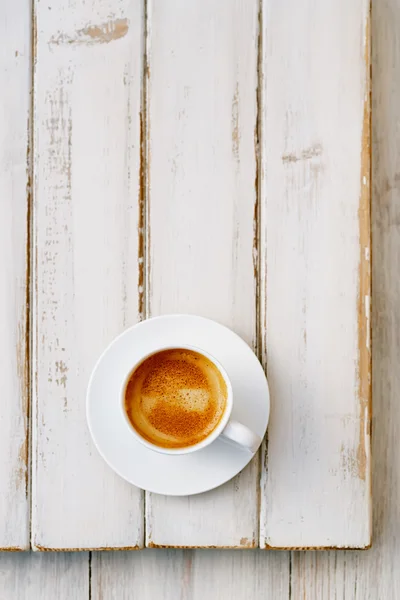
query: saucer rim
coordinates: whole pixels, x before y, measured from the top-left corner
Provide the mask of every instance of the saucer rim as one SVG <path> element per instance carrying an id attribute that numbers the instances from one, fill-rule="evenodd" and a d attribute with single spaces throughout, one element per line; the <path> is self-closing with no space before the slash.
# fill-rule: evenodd
<path id="1" fill-rule="evenodd" d="M 93 367 L 88 381 L 86 395 L 86 418 L 88 427 L 92 441 L 98 453 L 105 462 L 118 476 L 131 485 L 141 490 L 154 494 L 176 497 L 195 496 L 218 488 L 234 478 L 247 467 L 250 462 L 259 451 L 265 436 L 268 427 L 270 416 L 270 393 L 268 381 L 262 364 L 253 350 L 246 341 L 233 330 L 217 321 L 213 319 L 190 313 L 171 313 L 169 314 L 159 315 L 145 319 L 129 327 L 113 338 L 100 355 Z M 267 393 L 266 398 L 266 416 L 264 430 L 260 444 L 254 453 L 248 452 L 249 460 L 238 470 L 236 474 L 221 478 L 217 484 L 194 492 L 162 492 L 153 489 L 146 484 L 146 488 L 141 487 L 134 483 L 115 466 L 105 455 L 101 449 L 93 430 L 89 411 L 90 399 L 90 394 L 97 371 L 102 361 L 112 347 L 118 343 L 120 339 L 132 332 L 144 327 L 150 322 L 159 320 L 176 319 L 183 319 L 188 318 L 211 323 L 225 330 L 236 338 L 237 342 L 240 342 L 242 348 L 250 351 L 259 364 L 260 368 L 263 372 Z M 211 447 L 215 444 L 223 443 L 218 437 L 208 446 Z M 141 447 L 147 452 L 158 452 L 143 445 Z M 182 455 L 190 457 L 190 453 Z M 159 452 L 165 456 L 169 455 Z M 174 460 L 172 455 L 170 460 Z M 221 364 L 221 360 L 217 359 Z"/>

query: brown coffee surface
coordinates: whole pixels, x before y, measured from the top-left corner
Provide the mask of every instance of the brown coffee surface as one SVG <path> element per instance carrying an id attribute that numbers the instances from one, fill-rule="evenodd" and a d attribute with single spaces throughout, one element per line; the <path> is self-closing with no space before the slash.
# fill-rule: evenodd
<path id="1" fill-rule="evenodd" d="M 131 375 L 125 390 L 125 410 L 132 425 L 142 437 L 159 446 L 167 448 L 180 448 L 193 445 L 205 439 L 217 426 L 224 412 L 227 400 L 227 389 L 226 384 L 219 370 L 210 360 L 201 354 L 187 349 L 172 349 L 159 352 L 142 362 Z"/>

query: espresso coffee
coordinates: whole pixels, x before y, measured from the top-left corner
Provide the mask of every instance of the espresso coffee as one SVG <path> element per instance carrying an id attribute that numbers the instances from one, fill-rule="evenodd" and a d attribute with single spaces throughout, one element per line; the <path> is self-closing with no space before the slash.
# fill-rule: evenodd
<path id="1" fill-rule="evenodd" d="M 131 374 L 125 389 L 124 400 L 126 413 L 133 427 L 143 438 L 156 445 L 165 448 L 182 448 L 196 444 L 205 439 L 218 425 L 226 408 L 228 392 L 224 378 L 215 364 L 202 354 L 188 349 L 171 349 L 158 352 L 143 361 Z"/>

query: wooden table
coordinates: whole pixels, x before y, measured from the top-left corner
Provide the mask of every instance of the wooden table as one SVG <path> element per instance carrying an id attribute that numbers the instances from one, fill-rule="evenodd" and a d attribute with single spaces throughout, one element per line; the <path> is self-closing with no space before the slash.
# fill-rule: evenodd
<path id="1" fill-rule="evenodd" d="M 3 549 L 88 550 L 165 546 L 230 548 L 367 547 L 370 541 L 369 282 L 369 2 L 273 2 L 206 1 L 201 3 L 112 1 L 35 1 L 32 21 L 28 0 L 8 1 L 2 6 L 0 79 L 4 109 L 0 119 L 2 335 L 1 348 L 4 397 L 0 423 L 0 544 Z M 373 221 L 374 289 L 374 374 L 375 539 L 370 552 L 300 552 L 144 550 L 140 552 L 3 555 L 0 561 L 0 588 L 6 598 L 162 598 L 395 598 L 400 592 L 400 580 L 396 579 L 398 491 L 396 436 L 398 379 L 398 261 L 399 243 L 397 133 L 399 83 L 397 37 L 400 14 L 399 0 L 379 1 L 373 14 L 375 144 Z M 262 452 L 239 477 L 213 493 L 189 499 L 166 498 L 143 493 L 115 477 L 94 451 L 85 423 L 85 387 L 95 359 L 108 342 L 124 328 L 147 316 L 182 311 L 204 314 L 232 327 L 252 345 L 267 368 L 272 394 L 271 426 Z"/>

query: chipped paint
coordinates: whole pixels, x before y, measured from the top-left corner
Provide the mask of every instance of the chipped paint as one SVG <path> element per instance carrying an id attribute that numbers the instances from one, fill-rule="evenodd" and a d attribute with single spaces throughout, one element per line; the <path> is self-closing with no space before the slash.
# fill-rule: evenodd
<path id="1" fill-rule="evenodd" d="M 266 332 L 266 323 L 267 319 L 266 310 L 266 289 L 265 272 L 261 272 L 261 263 L 265 264 L 266 258 L 265 254 L 266 248 L 261 245 L 262 236 L 261 225 L 263 221 L 263 210 L 265 207 L 264 203 L 260 202 L 263 180 L 263 176 L 261 156 L 259 148 L 259 142 L 262 137 L 262 115 L 264 80 L 263 65 L 263 31 L 262 4 L 260 1 L 258 13 L 257 42 L 257 78 L 256 101 L 256 122 L 254 130 L 255 173 L 254 183 L 256 198 L 254 209 L 253 226 L 253 267 L 256 290 L 256 336 L 255 351 L 266 370 L 266 345 L 263 331 Z M 261 505 L 261 495 L 259 489 L 258 496 L 259 505 Z M 263 443 L 267 445 L 267 440 Z"/>
<path id="2" fill-rule="evenodd" d="M 255 309 L 256 317 L 254 346 L 254 350 L 259 358 L 263 348 L 262 335 L 261 310 L 262 312 L 260 292 L 260 229 L 261 217 L 260 192 L 261 181 L 260 176 L 261 160 L 259 144 L 261 133 L 262 101 L 262 87 L 263 83 L 262 68 L 262 8 L 260 3 L 258 14 L 257 45 L 257 86 L 255 95 L 256 101 L 256 108 L 255 123 L 253 135 L 255 172 L 254 177 L 254 188 L 255 196 L 253 212 L 253 240 L 252 247 L 253 277 L 255 289 Z M 260 500 L 260 492 L 258 494 Z"/>
<path id="3" fill-rule="evenodd" d="M 59 375 L 55 380 L 55 381 L 58 386 L 62 386 L 66 389 L 67 379 L 68 366 L 61 360 L 58 361 L 55 361 L 56 374 Z"/>
<path id="4" fill-rule="evenodd" d="M 18 324 L 18 336 L 16 345 L 17 363 L 17 374 L 19 385 L 21 405 L 21 413 L 23 421 L 25 425 L 23 433 L 24 437 L 18 452 L 15 470 L 15 481 L 17 487 L 24 486 L 26 498 L 28 494 L 28 453 L 29 449 L 28 444 L 29 397 L 29 391 L 30 387 L 29 378 L 29 333 L 28 329 L 29 317 L 29 302 L 23 308 L 23 313 Z M 26 278 L 26 284 L 29 290 L 29 274 L 27 271 Z"/>
<path id="5" fill-rule="evenodd" d="M 346 545 L 340 546 L 317 546 L 319 547 L 311 546 L 288 546 L 282 547 L 274 546 L 266 544 L 259 549 L 265 550 L 284 551 L 325 551 L 346 550 L 363 551 L 367 550 L 371 548 L 371 543 L 361 546 L 350 546 Z"/>
<path id="6" fill-rule="evenodd" d="M 344 475 L 344 479 L 347 476 L 358 477 L 358 462 L 355 450 L 352 448 L 347 447 L 343 444 L 341 444 L 340 453 L 340 460 L 341 470 Z"/>
<path id="7" fill-rule="evenodd" d="M 256 545 L 249 546 L 243 545 L 171 545 L 165 545 L 157 544 L 151 541 L 146 543 L 146 548 L 157 549 L 182 549 L 187 550 L 194 549 L 223 550 L 239 550 L 252 549 L 256 547 Z"/>
<path id="8" fill-rule="evenodd" d="M 307 161 L 318 157 L 322 155 L 323 150 L 321 144 L 317 144 L 305 149 L 299 154 L 291 153 L 286 154 L 282 156 L 282 161 L 285 163 L 294 163 L 303 161 Z"/>
<path id="9" fill-rule="evenodd" d="M 259 160 L 260 162 L 259 150 L 258 125 L 257 123 L 254 132 L 254 143 L 255 165 L 255 174 L 254 183 L 255 197 L 253 213 L 253 245 L 252 243 L 253 272 L 255 281 L 258 282 L 259 268 L 259 197 L 260 193 L 259 187 L 260 183 L 259 178 Z M 258 122 L 258 115 L 257 120 Z"/>
<path id="10" fill-rule="evenodd" d="M 110 20 L 99 25 L 89 25 L 79 30 L 72 36 L 64 33 L 52 37 L 49 42 L 50 45 L 63 45 L 67 44 L 86 45 L 104 44 L 112 42 L 125 37 L 129 29 L 129 21 L 125 18 Z"/>
<path id="11" fill-rule="evenodd" d="M 25 425 L 21 444 L 18 453 L 15 471 L 15 481 L 17 487 L 23 486 L 26 498 L 28 498 L 29 488 L 29 471 L 28 467 L 29 457 L 29 442 L 30 394 L 30 295 L 31 269 L 31 221 L 32 199 L 32 158 L 31 147 L 32 143 L 31 118 L 29 115 L 27 125 L 26 173 L 26 247 L 25 254 L 26 258 L 25 285 L 25 300 L 17 327 L 18 333 L 16 347 L 16 354 L 17 374 L 19 385 L 21 401 L 21 413 Z"/>
<path id="12" fill-rule="evenodd" d="M 141 111 L 140 112 L 140 160 L 139 183 L 140 194 L 139 195 L 139 256 L 139 319 L 141 320 L 149 316 L 151 312 L 150 307 L 150 258 L 151 238 L 149 212 L 150 167 L 150 143 L 149 139 L 150 123 L 147 107 L 147 99 L 148 87 L 150 76 L 150 68 L 147 51 L 147 44 L 145 44 L 143 61 Z M 145 39 L 147 39 L 147 8 L 145 14 Z"/>
<path id="13" fill-rule="evenodd" d="M 139 177 L 138 219 L 138 309 L 139 319 L 142 320 L 145 316 L 145 292 L 144 288 L 145 268 L 145 225 L 146 203 L 146 192 L 145 188 L 146 184 L 145 169 L 145 126 L 143 113 L 141 111 L 139 115 L 140 123 L 140 154 Z"/>
<path id="14" fill-rule="evenodd" d="M 257 355 L 259 355 L 262 345 L 262 341 L 260 309 L 260 283 L 259 276 L 260 270 L 259 266 L 260 262 L 259 241 L 260 232 L 259 231 L 260 225 L 259 210 L 260 212 L 259 193 L 259 173 L 258 150 L 258 137 L 256 136 L 257 128 L 255 129 L 255 151 L 256 157 L 255 180 L 254 184 L 255 188 L 255 196 L 253 214 L 253 237 L 252 250 L 253 272 L 253 277 L 255 289 L 256 317 L 256 324 L 254 344 L 254 350 Z"/>
<path id="15" fill-rule="evenodd" d="M 66 364 L 61 360 L 55 362 L 56 370 L 57 372 L 64 373 L 68 372 L 68 368 Z"/>
<path id="16" fill-rule="evenodd" d="M 240 540 L 240 547 L 245 548 L 256 548 L 256 541 L 254 540 L 250 540 L 246 537 L 242 537 Z"/>
<path id="17" fill-rule="evenodd" d="M 231 134 L 232 142 L 232 153 L 238 166 L 240 162 L 240 140 L 239 117 L 239 85 L 237 81 L 235 88 L 235 90 L 232 101 L 231 114 L 231 126 L 232 130 Z"/>
<path id="18" fill-rule="evenodd" d="M 15 481 L 18 488 L 22 486 L 25 492 L 26 498 L 28 495 L 27 477 L 28 475 L 27 463 L 28 451 L 28 442 L 27 437 L 21 444 L 18 452 L 17 463 L 17 467 L 15 470 Z"/>
<path id="19" fill-rule="evenodd" d="M 32 259 L 32 273 L 34 279 L 31 283 L 33 301 L 31 306 L 36 312 L 32 315 L 32 319 L 31 323 L 34 327 L 31 332 L 32 338 L 32 366 L 30 374 L 31 378 L 31 391 L 32 395 L 30 417 L 30 426 L 37 431 L 39 430 L 38 391 L 38 365 L 37 361 L 39 344 L 39 318 L 37 310 L 38 288 L 38 255 L 37 232 L 33 224 L 33 218 L 31 224 L 33 256 Z M 37 60 L 37 19 L 35 2 L 33 3 L 32 10 L 32 46 L 31 50 L 32 56 L 31 83 L 32 90 L 31 95 L 31 115 L 34 116 L 35 88 L 35 80 Z M 35 448 L 31 447 L 29 465 L 29 472 L 33 476 L 39 462 L 39 455 L 38 444 L 35 444 Z M 32 519 L 30 518 L 30 533 L 29 537 L 31 540 L 32 528 Z M 30 516 L 32 517 L 32 503 L 31 501 Z M 33 128 L 31 128 L 31 134 L 33 140 Z M 35 422 L 33 424 L 33 418 L 35 418 Z"/>
<path id="20" fill-rule="evenodd" d="M 358 317 L 358 390 L 360 423 L 359 428 L 359 440 L 357 450 L 357 467 L 358 477 L 362 480 L 366 480 L 368 458 L 370 451 L 370 438 L 369 433 L 371 414 L 371 340 L 370 307 L 371 288 L 370 233 L 370 202 L 371 134 L 370 85 L 370 14 L 366 23 L 365 47 L 366 88 L 365 92 L 362 131 L 361 156 L 360 196 L 358 216 L 359 222 L 359 239 L 360 249 L 358 305 L 357 309 Z"/>
<path id="21" fill-rule="evenodd" d="M 111 551 L 113 552 L 118 551 L 123 551 L 140 550 L 143 549 L 139 546 L 135 546 L 129 547 L 130 546 L 122 547 L 98 547 L 76 548 L 58 548 L 48 547 L 34 543 L 33 542 L 32 547 L 33 551 L 42 552 L 88 552 L 107 551 Z"/>

